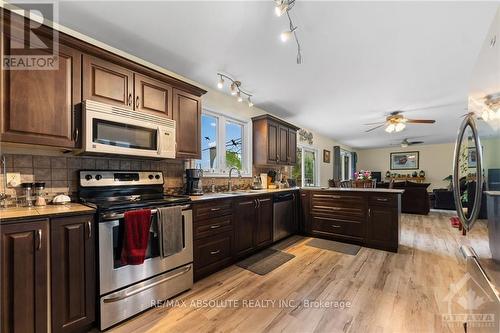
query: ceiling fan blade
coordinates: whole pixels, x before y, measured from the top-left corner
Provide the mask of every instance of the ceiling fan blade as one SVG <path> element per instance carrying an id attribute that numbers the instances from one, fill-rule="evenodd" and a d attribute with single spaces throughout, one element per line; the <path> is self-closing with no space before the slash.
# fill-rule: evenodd
<path id="1" fill-rule="evenodd" d="M 386 124 L 384 123 L 380 125 L 367 130 L 364 132 L 368 132 L 367 133 L 379 128 L 384 126 Z"/>
<path id="2" fill-rule="evenodd" d="M 406 123 L 423 124 L 432 124 L 436 122 L 435 120 L 431 120 L 417 119 L 408 119 L 407 118 Z"/>
<path id="3" fill-rule="evenodd" d="M 362 125 L 368 125 L 366 126 L 370 125 L 374 125 L 385 124 L 385 121 L 381 121 L 377 122 L 371 123 L 366 123 Z"/>
<path id="4" fill-rule="evenodd" d="M 424 110 L 439 108 L 457 105 L 466 104 L 468 103 L 465 101 L 456 101 L 456 102 L 440 104 L 433 105 L 425 107 L 418 108 L 404 109 L 404 112 L 408 112 Z"/>
<path id="5" fill-rule="evenodd" d="M 416 145 L 424 143 L 423 141 L 414 141 L 412 142 L 408 142 L 409 145 Z"/>

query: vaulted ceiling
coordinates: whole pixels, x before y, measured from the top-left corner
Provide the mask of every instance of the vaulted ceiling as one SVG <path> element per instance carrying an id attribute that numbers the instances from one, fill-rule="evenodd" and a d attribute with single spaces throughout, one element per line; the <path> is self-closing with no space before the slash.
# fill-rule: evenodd
<path id="1" fill-rule="evenodd" d="M 428 143 L 452 141 L 466 107 L 468 84 L 477 56 L 498 6 L 498 2 L 437 2 L 423 1 L 378 2 L 298 1 L 291 12 L 303 49 L 303 64 L 296 65 L 296 47 L 293 41 L 283 44 L 278 35 L 288 27 L 287 19 L 274 16 L 274 2 L 270 1 L 77 1 L 59 2 L 59 20 L 61 24 L 208 86 L 215 87 L 218 71 L 230 74 L 244 83 L 246 89 L 253 93 L 255 105 L 278 116 L 354 147 L 370 147 L 387 146 L 404 138 L 417 138 Z M 386 114 L 394 110 L 411 110 L 406 115 L 412 118 L 430 118 L 438 120 L 435 125 L 411 125 L 403 132 L 390 135 L 381 129 L 368 133 L 363 132 L 368 128 L 362 124 L 383 120 Z"/>

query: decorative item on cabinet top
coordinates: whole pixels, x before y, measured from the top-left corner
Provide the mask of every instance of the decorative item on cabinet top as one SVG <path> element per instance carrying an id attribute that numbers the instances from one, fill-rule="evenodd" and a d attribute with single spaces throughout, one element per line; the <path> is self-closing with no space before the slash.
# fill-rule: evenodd
<path id="1" fill-rule="evenodd" d="M 312 132 L 310 132 L 304 129 L 300 129 L 298 133 L 299 133 L 300 142 L 301 141 L 306 142 L 311 145 L 313 144 L 313 136 Z"/>

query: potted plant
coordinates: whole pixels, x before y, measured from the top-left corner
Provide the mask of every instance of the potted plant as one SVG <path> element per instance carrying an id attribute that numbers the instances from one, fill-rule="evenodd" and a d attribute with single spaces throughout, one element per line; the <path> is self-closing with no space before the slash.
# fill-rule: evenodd
<path id="1" fill-rule="evenodd" d="M 361 170 L 354 173 L 354 187 L 365 187 L 365 183 L 371 183 L 372 181 L 371 171 L 365 170 Z"/>

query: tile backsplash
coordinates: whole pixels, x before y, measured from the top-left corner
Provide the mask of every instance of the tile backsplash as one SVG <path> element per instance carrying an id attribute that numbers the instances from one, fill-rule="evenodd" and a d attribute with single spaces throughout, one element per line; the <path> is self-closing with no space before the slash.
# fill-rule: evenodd
<path id="1" fill-rule="evenodd" d="M 183 192 L 184 184 L 184 162 L 177 160 L 166 160 L 160 161 L 148 160 L 125 159 L 101 157 L 59 156 L 45 156 L 25 154 L 5 154 L 7 170 L 7 172 L 16 172 L 21 174 L 21 182 L 45 182 L 45 192 L 49 198 L 57 194 L 63 193 L 75 196 L 77 191 L 78 177 L 78 170 L 84 169 L 115 170 L 122 170 L 126 171 L 133 170 L 147 170 L 162 171 L 164 175 L 164 184 L 165 192 L 171 194 L 179 194 Z M 15 188 L 8 188 L 7 193 L 10 194 L 22 195 L 22 189 L 19 187 Z M 3 175 L 0 175 L 1 185 L 3 192 Z"/>

